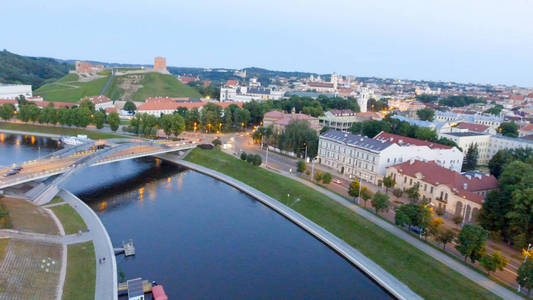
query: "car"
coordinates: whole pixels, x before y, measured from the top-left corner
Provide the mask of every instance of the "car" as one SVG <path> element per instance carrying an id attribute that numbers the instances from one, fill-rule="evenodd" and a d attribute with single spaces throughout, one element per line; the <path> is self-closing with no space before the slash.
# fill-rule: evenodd
<path id="1" fill-rule="evenodd" d="M 337 184 L 342 184 L 342 181 L 339 179 L 333 179 L 333 182 Z"/>
<path id="2" fill-rule="evenodd" d="M 20 166 L 18 167 L 16 167 L 11 170 L 13 170 L 18 172 L 18 171 L 22 170 L 22 167 Z"/>
<path id="3" fill-rule="evenodd" d="M 8 177 L 6 176 L 11 176 L 16 174 L 19 172 L 15 170 L 11 170 L 4 176 Z"/>

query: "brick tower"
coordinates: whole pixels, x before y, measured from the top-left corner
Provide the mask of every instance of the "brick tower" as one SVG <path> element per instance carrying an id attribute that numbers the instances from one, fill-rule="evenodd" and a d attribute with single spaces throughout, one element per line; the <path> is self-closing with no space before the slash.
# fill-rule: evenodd
<path id="1" fill-rule="evenodd" d="M 162 57 L 155 57 L 154 60 L 154 65 L 153 67 L 154 71 L 162 72 L 164 73 L 168 73 L 168 71 L 166 65 L 166 58 Z"/>

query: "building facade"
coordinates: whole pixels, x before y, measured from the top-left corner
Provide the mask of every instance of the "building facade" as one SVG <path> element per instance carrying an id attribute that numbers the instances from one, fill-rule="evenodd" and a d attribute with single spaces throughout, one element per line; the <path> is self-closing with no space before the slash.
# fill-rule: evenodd
<path id="1" fill-rule="evenodd" d="M 430 201 L 430 205 L 437 209 L 441 209 L 445 211 L 445 215 L 449 217 L 458 216 L 463 216 L 463 223 L 469 223 L 475 221 L 485 197 L 489 191 L 498 188 L 498 183 L 496 178 L 491 175 L 487 175 L 476 172 L 467 172 L 462 174 L 442 167 L 433 161 L 426 162 L 417 160 L 410 160 L 387 168 L 386 175 L 392 177 L 396 183 L 395 187 L 404 190 L 408 189 L 418 184 L 420 196 Z"/>
<path id="2" fill-rule="evenodd" d="M 422 144 L 423 141 L 407 143 L 400 139 L 396 139 L 390 140 L 390 137 L 380 134 L 374 139 L 362 136 L 330 129 L 319 136 L 318 157 L 319 163 L 334 169 L 343 176 L 351 178 L 359 178 L 365 181 L 377 184 L 381 182 L 386 173 L 386 167 L 394 165 L 412 159 L 427 160 L 425 161 L 433 160 L 443 167 L 454 170 L 460 170 L 463 159 L 463 154 L 456 147 L 449 147 L 442 145 L 432 147 Z"/>
<path id="3" fill-rule="evenodd" d="M 7 84 L 4 84 L 0 83 L 0 99 L 8 99 L 13 100 L 22 95 L 26 98 L 32 97 L 32 86 L 30 85 Z"/>

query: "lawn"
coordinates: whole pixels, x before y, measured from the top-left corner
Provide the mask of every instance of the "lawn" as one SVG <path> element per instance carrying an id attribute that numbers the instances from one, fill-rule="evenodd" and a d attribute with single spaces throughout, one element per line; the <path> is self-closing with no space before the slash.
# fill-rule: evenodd
<path id="1" fill-rule="evenodd" d="M 79 134 L 83 134 L 88 136 L 88 138 L 95 139 L 99 139 L 120 138 L 125 137 L 120 135 L 111 133 L 107 133 L 96 131 L 79 128 L 63 127 L 57 127 L 36 125 L 30 124 L 16 123 L 12 123 L 0 122 L 0 129 L 13 130 L 23 131 L 30 132 L 36 132 L 53 134 L 62 135 L 75 136 Z"/>
<path id="2" fill-rule="evenodd" d="M 49 101 L 72 102 L 76 102 L 86 96 L 94 96 L 99 95 L 108 78 L 107 76 L 103 78 L 96 79 L 88 82 L 78 82 L 78 76 L 75 74 L 67 74 L 67 75 L 54 82 L 48 83 L 34 91 L 34 95 L 42 96 L 45 100 Z"/>
<path id="3" fill-rule="evenodd" d="M 95 292 L 96 270 L 96 260 L 93 242 L 87 242 L 85 243 L 74 244 L 68 246 L 67 255 L 67 271 L 63 291 L 63 295 L 62 299 L 68 300 L 73 299 L 79 300 L 86 299 L 94 299 Z"/>
<path id="4" fill-rule="evenodd" d="M 44 208 L 35 205 L 31 202 L 19 199 L 5 197 L 0 200 L 0 204 L 4 204 L 7 208 L 10 214 L 11 221 L 13 226 L 12 229 L 16 230 L 55 235 L 59 234 L 59 231 L 55 222 L 48 212 Z"/>
<path id="5" fill-rule="evenodd" d="M 145 101 L 146 98 L 159 96 L 178 97 L 194 97 L 199 98 L 201 96 L 195 89 L 184 84 L 171 75 L 157 73 L 149 73 L 130 75 L 116 76 L 106 93 L 107 96 L 113 99 L 118 99 L 126 92 L 120 87 L 121 83 L 126 79 L 134 77 L 142 77 L 136 85 L 142 86 L 132 94 L 131 100 L 136 101 Z"/>
<path id="6" fill-rule="evenodd" d="M 82 232 L 87 231 L 87 227 L 85 223 L 79 214 L 68 204 L 63 204 L 65 205 L 61 205 L 50 207 L 50 208 L 61 222 L 64 228 L 65 234 L 73 234 L 77 233 L 81 230 Z"/>
<path id="7" fill-rule="evenodd" d="M 261 168 L 255 167 L 220 151 L 208 150 L 202 150 L 197 148 L 188 154 L 186 160 L 205 166 L 233 177 L 263 192 L 289 206 L 316 223 L 342 239 L 364 254 L 407 285 L 415 292 L 427 299 L 499 299 L 495 295 L 404 241 L 360 216 L 326 196 L 300 183 Z M 293 200 L 297 198 L 301 198 L 297 203 Z M 287 194 L 292 196 L 288 199 Z"/>
<path id="8" fill-rule="evenodd" d="M 57 196 L 55 196 L 51 201 L 45 204 L 45 205 L 49 205 L 53 204 L 65 202 L 64 201 L 61 197 Z"/>

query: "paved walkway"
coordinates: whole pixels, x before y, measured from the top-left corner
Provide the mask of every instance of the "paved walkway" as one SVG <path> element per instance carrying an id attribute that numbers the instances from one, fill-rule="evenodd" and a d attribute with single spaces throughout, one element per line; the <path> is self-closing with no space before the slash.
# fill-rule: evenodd
<path id="1" fill-rule="evenodd" d="M 523 298 L 496 283 L 485 276 L 466 266 L 438 250 L 421 241 L 392 224 L 382 219 L 368 211 L 348 201 L 344 198 L 328 190 L 314 184 L 308 181 L 283 171 L 280 171 L 276 173 L 300 182 L 305 185 L 327 196 L 350 209 L 365 218 L 388 231 L 439 261 L 450 267 L 452 269 L 475 282 L 503 299 L 523 299 Z"/>
<path id="2" fill-rule="evenodd" d="M 63 189 L 58 195 L 73 207 L 83 219 L 86 224 L 89 231 L 80 235 L 88 238 L 87 241 L 92 240 L 94 244 L 96 259 L 106 257 L 106 262 L 102 264 L 97 263 L 96 267 L 96 276 L 95 299 L 118 299 L 117 283 L 116 260 L 112 243 L 107 231 L 94 211 L 81 200 L 68 191 Z M 75 234 L 65 237 L 66 243 L 70 242 L 69 237 L 75 238 L 80 236 Z"/>
<path id="3" fill-rule="evenodd" d="M 254 188 L 247 185 L 224 174 L 190 162 L 185 161 L 172 154 L 162 154 L 157 157 L 186 167 L 215 178 L 228 184 L 246 193 L 260 201 L 313 235 L 320 240 L 332 248 L 372 278 L 385 289 L 399 299 L 423 299 L 411 290 L 404 284 L 361 253 L 323 228 L 314 223 L 295 211 L 276 200 Z"/>

